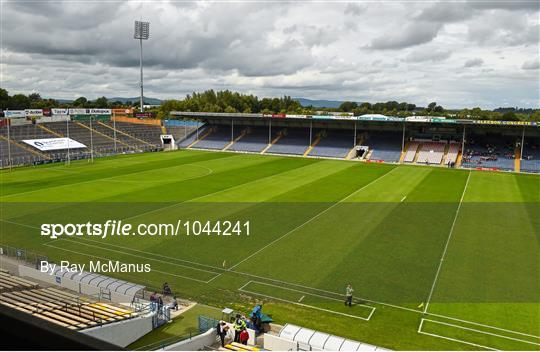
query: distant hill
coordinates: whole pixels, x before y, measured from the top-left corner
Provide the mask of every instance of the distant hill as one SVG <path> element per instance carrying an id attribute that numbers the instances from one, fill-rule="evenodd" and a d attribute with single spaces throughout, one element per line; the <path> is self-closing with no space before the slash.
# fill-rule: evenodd
<path id="1" fill-rule="evenodd" d="M 321 108 L 325 107 L 328 108 L 338 108 L 343 102 L 344 101 L 326 100 L 314 100 L 303 98 L 292 98 L 297 101 L 304 107 L 311 106 Z"/>
<path id="2" fill-rule="evenodd" d="M 129 98 L 121 97 L 113 97 L 111 98 L 107 98 L 110 103 L 117 101 L 124 103 L 128 101 L 134 102 L 138 102 L 140 98 L 140 97 Z M 144 97 L 144 100 L 145 104 L 152 105 L 161 105 L 162 101 L 162 100 L 155 98 Z M 73 102 L 75 100 L 71 99 L 72 100 L 66 99 L 54 99 L 57 101 L 61 104 L 68 104 Z M 96 99 L 92 100 L 89 101 L 95 101 Z"/>
<path id="3" fill-rule="evenodd" d="M 140 99 L 140 97 L 129 98 L 119 97 L 108 98 L 109 103 L 110 102 L 119 101 L 123 103 L 125 103 L 128 101 L 134 102 L 138 102 Z M 144 97 L 144 102 L 145 104 L 154 105 L 161 105 L 162 101 L 162 100 L 156 98 Z"/>

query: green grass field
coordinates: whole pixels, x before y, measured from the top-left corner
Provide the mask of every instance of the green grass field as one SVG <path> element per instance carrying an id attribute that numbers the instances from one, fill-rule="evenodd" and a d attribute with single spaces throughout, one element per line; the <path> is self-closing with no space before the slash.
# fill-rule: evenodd
<path id="1" fill-rule="evenodd" d="M 25 168 L 1 172 L 1 243 L 42 253 L 57 261 L 67 259 L 76 262 L 111 259 L 127 263 L 151 263 L 152 273 L 119 275 L 123 278 L 157 288 L 166 280 L 180 296 L 217 307 L 231 307 L 247 313 L 255 302 L 264 302 L 264 310 L 279 323 L 294 323 L 390 349 L 414 349 L 466 350 L 477 349 L 540 350 L 540 176 L 313 159 L 198 151 L 182 151 L 116 157 L 88 162 Z M 250 221 L 250 236 L 186 236 L 182 230 L 178 236 L 132 236 L 101 238 L 61 238 L 54 240 L 39 234 L 41 223 L 102 222 L 108 219 L 134 223 L 175 223 L 179 220 L 229 220 Z M 352 283 L 357 301 L 352 308 L 343 306 L 345 284 Z"/>

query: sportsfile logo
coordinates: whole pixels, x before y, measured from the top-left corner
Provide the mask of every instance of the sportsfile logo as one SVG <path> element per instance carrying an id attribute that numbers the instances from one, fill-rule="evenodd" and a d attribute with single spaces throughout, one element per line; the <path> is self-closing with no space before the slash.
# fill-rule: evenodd
<path id="1" fill-rule="evenodd" d="M 41 236 L 49 236 L 52 240 L 62 236 L 94 236 L 104 238 L 111 236 L 174 236 L 178 234 L 180 227 L 181 221 L 179 220 L 176 225 L 172 224 L 138 224 L 135 232 L 132 224 L 123 222 L 122 220 L 108 220 L 104 223 L 94 223 L 90 222 L 74 224 L 72 223 L 63 224 L 55 223 L 45 223 L 41 225 Z"/>
<path id="2" fill-rule="evenodd" d="M 175 223 L 144 224 L 144 223 L 134 226 L 121 220 L 108 220 L 103 223 L 95 223 L 89 222 L 76 224 L 72 223 L 63 224 L 57 223 L 45 223 L 40 226 L 41 236 L 46 236 L 52 239 L 56 239 L 63 236 L 73 237 L 74 236 L 94 236 L 100 238 L 105 238 L 109 236 L 175 236 L 182 234 L 189 236 L 213 235 L 220 236 L 244 235 L 249 236 L 251 231 L 250 221 L 231 221 L 227 220 L 213 221 L 185 221 L 179 220 Z"/>

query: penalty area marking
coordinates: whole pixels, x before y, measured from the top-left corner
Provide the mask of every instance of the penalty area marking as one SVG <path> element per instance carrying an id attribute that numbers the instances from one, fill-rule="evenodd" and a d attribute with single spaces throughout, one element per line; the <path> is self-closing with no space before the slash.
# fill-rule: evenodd
<path id="1" fill-rule="evenodd" d="M 372 310 L 367 318 L 350 314 L 340 312 L 314 306 L 281 298 L 268 295 L 256 292 L 250 291 L 245 289 L 245 287 L 252 283 L 265 284 L 255 281 L 250 281 L 237 290 L 242 292 L 265 297 L 276 300 L 281 301 L 292 304 L 307 308 L 323 311 L 329 313 L 348 317 L 361 320 L 368 321 L 370 320 L 375 310 L 375 307 L 368 307 L 373 309 Z M 280 288 L 287 289 L 287 288 L 280 287 Z M 332 299 L 327 297 L 323 298 Z M 310 295 L 309 293 L 306 294 Z"/>
<path id="2" fill-rule="evenodd" d="M 440 338 L 462 343 L 491 350 L 498 350 L 497 348 L 481 345 L 472 342 L 437 334 L 423 331 L 422 329 L 424 326 L 424 322 L 428 322 L 456 328 L 464 330 L 497 337 L 537 346 L 540 346 L 540 344 L 530 341 L 515 338 L 507 336 L 480 330 L 449 323 L 437 321 L 429 319 L 422 318 L 417 332 L 421 334 L 427 335 Z"/>

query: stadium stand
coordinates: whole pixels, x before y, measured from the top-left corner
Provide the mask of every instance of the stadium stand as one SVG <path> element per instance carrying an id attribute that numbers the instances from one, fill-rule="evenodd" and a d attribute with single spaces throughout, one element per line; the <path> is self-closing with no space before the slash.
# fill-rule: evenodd
<path id="1" fill-rule="evenodd" d="M 15 276 L 11 275 L 6 271 L 0 271 L 0 293 L 10 292 L 15 291 L 35 288 L 39 285 L 37 283 Z"/>
<path id="2" fill-rule="evenodd" d="M 414 161 L 420 142 L 415 141 L 411 141 L 408 145 L 403 161 L 409 163 L 415 162 Z"/>
<path id="3" fill-rule="evenodd" d="M 303 155 L 306 150 L 310 145 L 309 134 L 309 130 L 304 129 L 300 129 L 288 128 L 281 138 L 266 151 L 268 153 L 282 154 L 297 155 Z"/>
<path id="4" fill-rule="evenodd" d="M 521 171 L 526 172 L 540 173 L 540 139 L 530 139 L 525 142 L 523 148 L 523 153 L 521 163 Z"/>
<path id="5" fill-rule="evenodd" d="M 227 146 L 231 141 L 231 128 L 225 125 L 221 125 L 212 127 L 212 133 L 211 133 L 203 139 L 197 143 L 191 148 L 200 149 L 210 149 L 221 150 Z M 233 139 L 239 136 L 242 131 L 239 127 L 238 129 L 234 130 L 234 135 Z"/>
<path id="6" fill-rule="evenodd" d="M 238 141 L 231 145 L 228 150 L 236 151 L 251 152 L 260 152 L 267 146 L 269 141 L 268 130 L 267 128 L 262 128 L 254 127 L 247 129 L 247 133 Z"/>
<path id="7" fill-rule="evenodd" d="M 313 147 L 313 148 L 308 155 L 313 156 L 339 158 L 345 158 L 354 146 L 354 131 L 324 130 L 326 131 L 318 131 L 314 134 L 321 134 L 322 137 L 317 145 Z"/>
<path id="8" fill-rule="evenodd" d="M 161 127 L 157 125 L 150 125 L 133 123 L 125 122 L 117 122 L 113 125 L 113 121 L 104 121 L 103 123 L 111 127 L 115 126 L 117 130 L 118 130 L 130 136 L 146 142 L 152 145 L 157 147 L 161 145 L 160 137 L 162 133 Z"/>
<path id="9" fill-rule="evenodd" d="M 441 164 L 444 154 L 446 143 L 444 142 L 427 142 L 422 144 L 418 153 L 417 161 L 415 162 L 422 164 L 433 164 L 437 165 Z"/>
<path id="10" fill-rule="evenodd" d="M 198 129 L 199 130 L 196 129 L 189 134 L 184 139 L 180 141 L 177 145 L 179 148 L 186 148 L 196 142 L 198 137 L 204 136 L 208 131 L 208 126 L 204 126 Z"/>
<path id="11" fill-rule="evenodd" d="M 401 148 L 402 138 L 400 133 L 390 132 L 370 132 L 365 143 L 363 144 L 367 144 L 372 151 L 369 159 L 372 160 L 390 162 L 398 162 L 400 158 L 401 154 Z"/>
<path id="12" fill-rule="evenodd" d="M 80 330 L 133 318 L 136 314 L 131 310 L 108 303 L 99 302 L 94 299 L 77 295 L 54 287 L 40 288 L 38 284 L 29 280 L 18 277 L 4 271 L 0 273 L 0 304 L 10 307 L 73 330 Z"/>
<path id="13" fill-rule="evenodd" d="M 92 121 L 92 129 L 89 121 L 72 121 L 68 122 L 49 122 L 37 124 L 27 124 L 11 126 L 9 134 L 9 152 L 11 156 L 11 165 L 16 166 L 33 164 L 45 161 L 58 161 L 67 159 L 67 150 L 40 151 L 24 143 L 24 139 L 35 139 L 67 137 L 69 128 L 69 138 L 85 144 L 86 148 L 70 149 L 70 159 L 88 158 L 91 154 L 90 148 L 93 144 L 93 156 L 108 155 L 114 152 L 126 152 L 148 150 L 157 150 L 161 148 L 161 128 L 158 126 L 117 122 L 116 131 L 116 150 L 114 140 L 115 133 L 111 122 Z M 8 166 L 8 139 L 7 128 L 3 127 L 0 130 L 0 167 Z"/>
<path id="14" fill-rule="evenodd" d="M 463 157 L 462 166 L 473 168 L 490 168 L 504 170 L 514 170 L 514 161 L 515 157 L 514 152 L 514 147 L 515 143 L 503 140 L 499 137 L 493 137 L 471 136 L 466 146 Z"/>
<path id="15" fill-rule="evenodd" d="M 460 145 L 459 143 L 451 142 L 449 145 L 447 153 L 444 162 L 445 165 L 448 165 L 450 163 L 455 163 L 457 162 L 457 158 L 460 150 Z"/>

